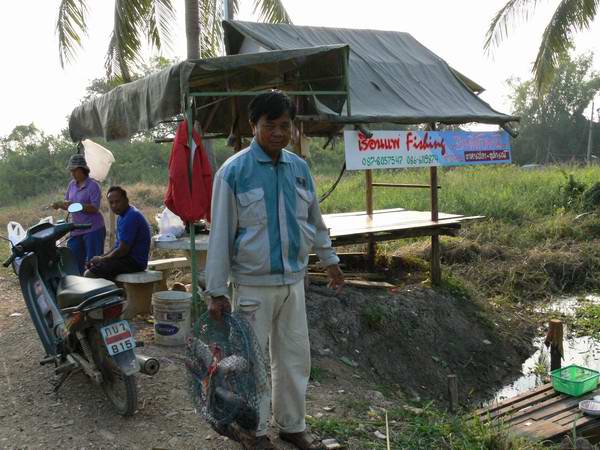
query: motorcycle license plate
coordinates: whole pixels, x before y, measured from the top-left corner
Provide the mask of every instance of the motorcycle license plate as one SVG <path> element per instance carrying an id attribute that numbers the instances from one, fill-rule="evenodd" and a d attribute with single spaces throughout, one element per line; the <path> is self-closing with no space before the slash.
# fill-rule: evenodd
<path id="1" fill-rule="evenodd" d="M 127 321 L 120 321 L 101 328 L 101 333 L 108 352 L 112 356 L 127 351 L 135 349 L 135 342 L 129 325 Z"/>

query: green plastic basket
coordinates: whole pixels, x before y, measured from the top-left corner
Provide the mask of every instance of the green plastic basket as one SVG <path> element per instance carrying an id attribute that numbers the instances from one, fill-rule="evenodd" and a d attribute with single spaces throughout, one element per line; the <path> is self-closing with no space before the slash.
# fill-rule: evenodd
<path id="1" fill-rule="evenodd" d="M 597 387 L 600 374 L 598 371 L 575 365 L 571 365 L 566 367 L 554 370 L 551 374 L 553 388 L 557 391 L 572 396 L 577 397 L 594 390 Z"/>

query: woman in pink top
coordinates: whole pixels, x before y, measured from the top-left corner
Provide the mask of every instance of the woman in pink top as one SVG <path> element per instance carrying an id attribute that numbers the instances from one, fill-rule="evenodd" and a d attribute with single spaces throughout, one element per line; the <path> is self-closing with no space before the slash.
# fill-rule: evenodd
<path id="1" fill-rule="evenodd" d="M 84 271 L 86 264 L 92 257 L 104 254 L 104 243 L 106 232 L 103 217 L 100 212 L 101 192 L 99 184 L 89 176 L 90 171 L 83 154 L 73 154 L 70 159 L 68 167 L 73 178 L 69 184 L 63 201 L 53 203 L 53 208 L 66 210 L 71 203 L 81 203 L 84 211 L 72 214 L 72 222 L 80 224 L 92 224 L 90 229 L 72 231 L 67 244 L 75 256 L 79 266 L 80 274 Z"/>

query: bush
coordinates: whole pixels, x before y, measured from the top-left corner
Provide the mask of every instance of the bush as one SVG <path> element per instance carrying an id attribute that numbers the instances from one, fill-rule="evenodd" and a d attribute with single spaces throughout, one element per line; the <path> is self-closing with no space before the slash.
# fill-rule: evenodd
<path id="1" fill-rule="evenodd" d="M 573 210 L 577 210 L 581 208 L 582 196 L 586 188 L 585 184 L 576 180 L 572 174 L 563 173 L 566 179 L 565 183 L 559 187 L 560 197 L 560 206 L 566 209 Z"/>
<path id="2" fill-rule="evenodd" d="M 596 182 L 588 189 L 584 192 L 583 197 L 583 206 L 588 210 L 594 210 L 600 208 L 600 182 Z"/>

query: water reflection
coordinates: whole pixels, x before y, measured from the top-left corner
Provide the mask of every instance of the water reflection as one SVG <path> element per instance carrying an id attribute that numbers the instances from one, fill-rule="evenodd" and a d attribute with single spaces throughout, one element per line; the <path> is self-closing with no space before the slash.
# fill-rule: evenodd
<path id="1" fill-rule="evenodd" d="M 522 365 L 521 376 L 511 383 L 500 389 L 487 404 L 490 404 L 514 397 L 549 381 L 548 376 L 550 364 L 550 351 L 543 345 L 544 337 L 534 338 L 533 344 L 536 350 Z M 565 355 L 562 363 L 563 367 L 574 364 L 600 371 L 600 341 L 588 336 L 578 337 L 569 337 L 568 327 L 564 324 L 564 341 L 563 346 Z M 577 308 L 585 304 L 593 303 L 600 304 L 600 296 L 588 295 L 583 299 L 575 297 L 560 299 L 536 311 L 544 313 L 557 313 L 573 317 Z"/>

